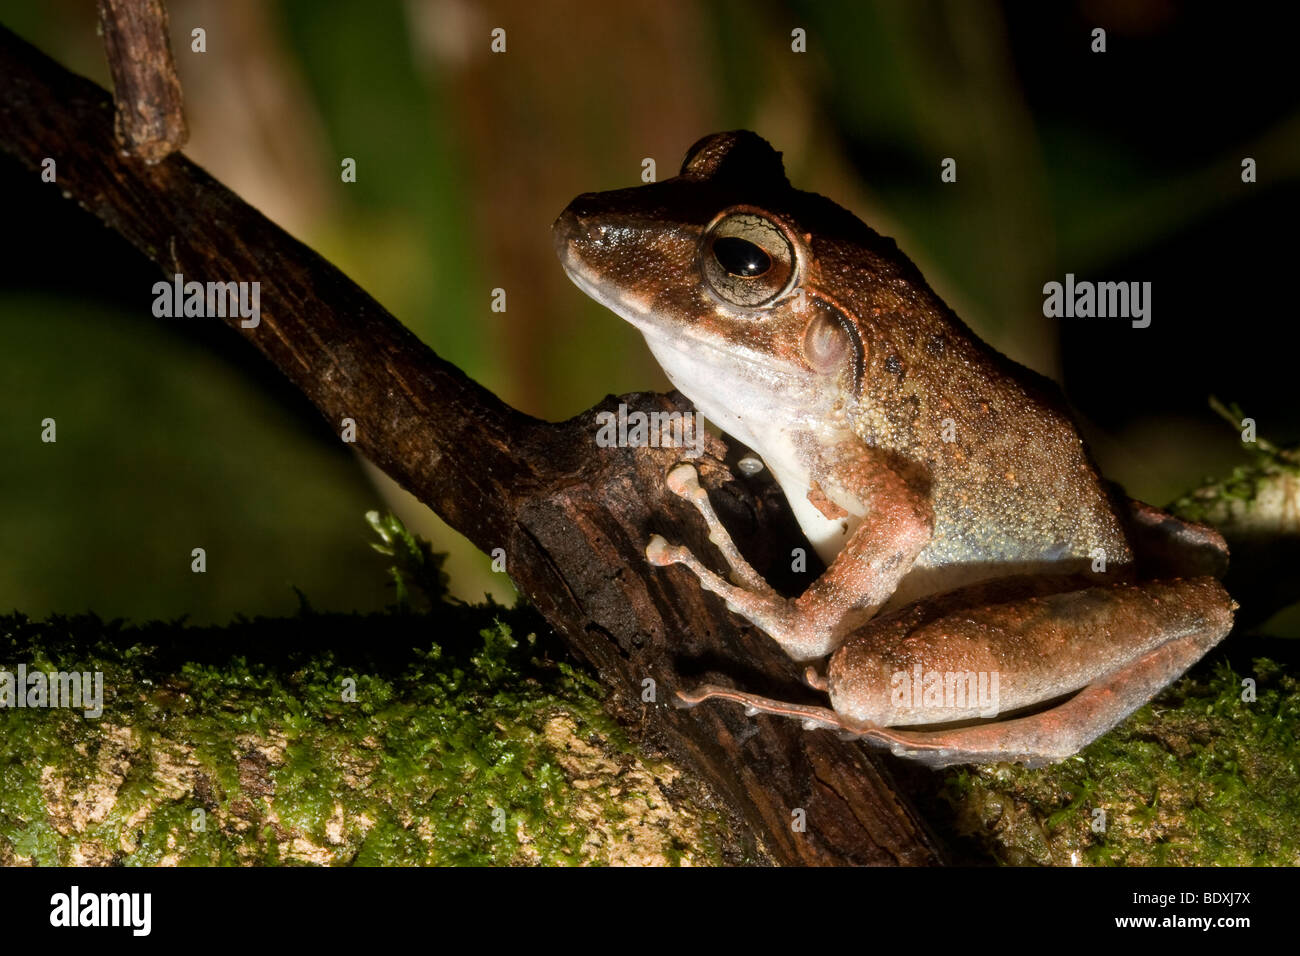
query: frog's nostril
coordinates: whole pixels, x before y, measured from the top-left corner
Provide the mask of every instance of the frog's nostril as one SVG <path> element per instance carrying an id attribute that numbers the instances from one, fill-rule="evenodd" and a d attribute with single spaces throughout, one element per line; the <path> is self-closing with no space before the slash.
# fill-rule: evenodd
<path id="1" fill-rule="evenodd" d="M 583 216 L 581 212 L 575 209 L 576 200 L 560 214 L 553 224 L 552 235 L 556 251 L 562 261 L 568 262 L 577 251 L 575 247 L 590 243 L 594 240 L 598 240 L 603 233 L 603 228 Z"/>
<path id="2" fill-rule="evenodd" d="M 579 195 L 569 205 L 566 211 L 572 212 L 578 218 L 584 220 L 589 219 L 596 215 L 601 207 L 601 197 L 599 193 L 590 192 Z"/>
<path id="3" fill-rule="evenodd" d="M 554 237 L 557 243 L 575 237 L 581 228 L 581 221 L 574 212 L 572 205 L 562 211 L 553 224 L 552 228 Z"/>
<path id="4" fill-rule="evenodd" d="M 562 212 L 553 225 L 553 238 L 558 248 L 564 248 L 570 243 L 589 244 L 602 242 L 606 238 L 609 228 L 603 215 L 598 211 L 596 202 L 589 201 L 594 198 L 594 194 L 588 194 L 577 198 Z"/>

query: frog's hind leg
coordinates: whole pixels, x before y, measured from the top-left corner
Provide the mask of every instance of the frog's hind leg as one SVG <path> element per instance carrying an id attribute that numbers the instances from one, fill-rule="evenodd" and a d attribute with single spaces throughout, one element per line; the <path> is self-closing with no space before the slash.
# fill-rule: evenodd
<path id="1" fill-rule="evenodd" d="M 1035 715 L 947 730 L 917 731 L 896 730 L 855 723 L 827 708 L 783 702 L 709 683 L 676 695 L 688 708 L 709 699 L 727 700 L 743 705 L 750 716 L 765 713 L 801 720 L 806 730 L 832 729 L 889 749 L 896 755 L 936 768 L 969 763 L 1019 762 L 1034 767 L 1057 762 L 1072 755 L 1115 726 L 1195 663 L 1225 635 L 1221 629 L 1210 629 L 1162 644 L 1129 665 L 1088 686 L 1064 703 Z"/>
<path id="2" fill-rule="evenodd" d="M 684 706 L 691 707 L 710 698 L 724 699 L 742 704 L 749 716 L 765 713 L 797 719 L 803 722 L 805 729 L 831 729 L 849 733 L 855 736 L 861 735 L 865 729 L 860 725 L 848 722 L 834 711 L 828 708 L 782 702 L 716 685 L 706 684 L 689 691 L 678 691 L 677 696 Z"/>
<path id="3" fill-rule="evenodd" d="M 1171 640 L 1142 655 L 1131 664 L 1093 682 L 1064 703 L 1035 715 L 949 730 L 910 731 L 869 728 L 859 735 L 889 748 L 895 755 L 910 758 L 936 768 L 955 764 L 1015 761 L 1034 767 L 1054 763 L 1069 757 L 1121 722 L 1189 668 L 1225 636 L 1227 628 L 1208 627 L 1183 637 Z"/>

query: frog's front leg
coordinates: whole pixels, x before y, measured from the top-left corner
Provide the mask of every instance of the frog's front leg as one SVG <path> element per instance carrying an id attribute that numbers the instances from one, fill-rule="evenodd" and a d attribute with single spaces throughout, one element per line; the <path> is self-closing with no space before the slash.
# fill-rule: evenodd
<path id="1" fill-rule="evenodd" d="M 716 545 L 741 585 L 732 584 L 706 568 L 687 548 L 668 544 L 660 535 L 653 536 L 646 550 L 647 558 L 656 565 L 683 564 L 696 574 L 704 588 L 726 599 L 728 607 L 768 633 L 794 660 L 810 660 L 826 656 L 852 631 L 871 617 L 889 598 L 931 536 L 932 520 L 924 502 L 891 470 L 865 458 L 839 467 L 850 475 L 869 512 L 824 573 L 798 598 L 791 600 L 776 593 L 744 559 L 714 511 L 692 465 L 677 465 L 668 475 L 668 488 L 695 506 L 710 529 L 710 541 Z"/>

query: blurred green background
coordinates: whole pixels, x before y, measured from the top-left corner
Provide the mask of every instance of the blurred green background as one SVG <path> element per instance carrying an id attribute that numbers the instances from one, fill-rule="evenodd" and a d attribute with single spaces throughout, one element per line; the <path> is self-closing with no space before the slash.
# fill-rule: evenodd
<path id="1" fill-rule="evenodd" d="M 1282 298 L 1294 265 L 1289 229 L 1300 206 L 1300 86 L 1294 81 L 1289 27 L 1266 8 L 1183 6 L 1167 2 L 939 2 L 470 3 L 463 0 L 172 0 L 168 5 L 191 131 L 187 155 L 343 269 L 443 356 L 528 413 L 555 419 L 575 414 L 608 394 L 667 385 L 637 335 L 570 285 L 553 259 L 549 223 L 575 194 L 637 183 L 646 156 L 666 179 L 694 140 L 717 129 L 752 127 L 784 152 L 791 181 L 832 198 L 899 243 L 948 303 L 991 344 L 1063 383 L 1104 472 L 1137 496 L 1161 504 L 1238 460 L 1234 437 L 1205 407 L 1209 394 L 1239 402 L 1275 442 L 1300 436 L 1287 341 L 1294 307 Z M 34 614 L 88 609 L 137 619 L 183 615 L 206 622 L 294 609 L 296 586 L 320 609 L 373 609 L 389 600 L 362 512 L 388 506 L 449 552 L 453 592 L 468 598 L 514 593 L 475 551 L 350 453 L 264 361 L 224 328 L 150 316 L 155 267 L 7 158 L 0 162 L 0 190 L 12 240 L 0 269 L 0 465 L 0 606 Z M 3 4 L 0 21 L 70 68 L 109 85 L 91 5 L 80 0 Z M 1087 279 L 1153 281 L 1153 326 L 1044 319 L 1041 286 L 1069 272 Z M 191 548 L 207 549 L 207 574 L 190 573 Z M 1242 157 L 1257 159 L 1259 183 L 1241 183 Z M 940 183 L 943 158 L 958 160 L 958 183 Z M 43 418 L 58 420 L 57 444 L 39 441 Z M 1107 53 L 1090 52 L 1092 28 L 1107 29 Z M 357 160 L 357 183 L 339 181 L 343 157 Z M 505 28 L 507 52 L 490 53 L 490 31 Z M 490 311 L 495 287 L 507 290 L 507 312 Z M 191 52 L 193 28 L 206 30 L 207 52 Z M 806 30 L 807 53 L 791 52 L 793 29 Z"/>

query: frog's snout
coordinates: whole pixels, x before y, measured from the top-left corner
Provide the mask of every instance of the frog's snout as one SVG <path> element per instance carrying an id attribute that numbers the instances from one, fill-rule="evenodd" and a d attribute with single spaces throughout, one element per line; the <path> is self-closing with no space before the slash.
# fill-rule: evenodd
<path id="1" fill-rule="evenodd" d="M 552 225 L 552 234 L 558 251 L 565 249 L 570 241 L 598 239 L 605 229 L 599 223 L 600 218 L 599 193 L 586 193 L 577 197 L 561 212 Z"/>
<path id="2" fill-rule="evenodd" d="M 552 236 L 557 257 L 571 275 L 575 265 L 583 261 L 585 252 L 599 246 L 607 231 L 607 227 L 600 221 L 595 200 L 597 194 L 589 193 L 575 198 L 560 214 L 552 225 Z"/>

